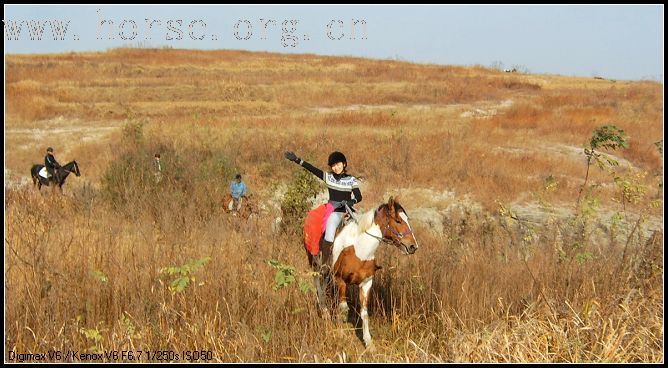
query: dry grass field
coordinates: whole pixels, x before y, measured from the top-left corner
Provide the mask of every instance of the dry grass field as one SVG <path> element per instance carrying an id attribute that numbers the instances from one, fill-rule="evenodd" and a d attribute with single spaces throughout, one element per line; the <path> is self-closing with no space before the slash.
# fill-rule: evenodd
<path id="1" fill-rule="evenodd" d="M 460 67 L 353 58 L 232 51 L 202 51 L 167 49 L 113 49 L 108 52 L 5 56 L 5 362 L 22 354 L 45 354 L 48 361 L 81 361 L 84 357 L 104 361 L 327 362 L 663 362 L 663 85 L 657 83 L 510 73 L 479 67 Z M 289 204 L 314 198 L 289 198 L 305 180 L 299 168 L 282 157 L 286 149 L 324 169 L 328 153 L 338 149 L 347 155 L 350 173 L 361 178 L 364 198 L 358 207 L 367 211 L 396 194 L 409 215 L 421 249 L 408 257 L 382 245 L 376 259 L 384 267 L 376 274 L 370 304 L 371 330 L 377 349 L 365 350 L 356 313 L 344 323 L 321 318 L 317 309 L 297 218 L 286 216 Z M 62 195 L 45 187 L 39 193 L 28 177 L 30 165 L 42 162 L 46 146 L 54 146 L 60 164 L 76 159 L 83 175 L 68 177 Z M 261 212 L 247 221 L 225 214 L 221 202 L 235 173 L 242 173 Z M 607 124 L 623 129 L 628 148 L 599 149 L 602 166 L 591 163 L 586 184 L 587 156 L 595 130 Z M 156 185 L 149 169 L 154 152 L 161 152 L 165 179 Z M 357 291 L 350 290 L 351 309 L 356 312 Z M 294 282 L 280 281 L 279 276 L 294 276 Z"/>

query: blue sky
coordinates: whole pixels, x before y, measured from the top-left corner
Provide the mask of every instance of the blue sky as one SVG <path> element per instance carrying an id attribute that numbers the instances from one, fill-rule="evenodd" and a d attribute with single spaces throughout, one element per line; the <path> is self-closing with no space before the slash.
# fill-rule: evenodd
<path id="1" fill-rule="evenodd" d="M 505 66 L 521 65 L 533 73 L 584 76 L 600 76 L 617 79 L 663 79 L 663 6 L 655 5 L 597 6 L 523 6 L 412 6 L 325 6 L 240 6 L 130 6 L 51 6 L 45 5 L 31 6 L 5 5 L 5 54 L 24 53 L 44 53 L 105 50 L 113 47 L 142 45 L 194 49 L 237 49 L 274 52 L 356 56 L 383 59 L 395 59 L 423 63 L 490 66 L 497 61 Z M 67 31 L 61 31 L 54 41 L 53 25 L 67 25 Z M 40 25 L 44 31 L 38 37 Z"/>

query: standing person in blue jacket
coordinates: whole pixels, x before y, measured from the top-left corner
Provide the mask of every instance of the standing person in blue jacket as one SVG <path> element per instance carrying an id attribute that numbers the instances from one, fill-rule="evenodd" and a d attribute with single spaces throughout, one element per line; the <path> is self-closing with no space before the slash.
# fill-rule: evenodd
<path id="1" fill-rule="evenodd" d="M 328 165 L 332 171 L 325 172 L 317 168 L 296 156 L 293 152 L 287 151 L 285 154 L 285 158 L 300 165 L 320 179 L 324 181 L 328 189 L 329 197 L 329 203 L 333 205 L 334 211 L 327 220 L 323 246 L 321 250 L 322 259 L 321 264 L 325 266 L 329 265 L 335 233 L 346 212 L 346 205 L 352 210 L 354 204 L 361 202 L 362 197 L 357 178 L 346 173 L 347 163 L 347 159 L 343 153 L 336 151 L 331 153 L 328 158 Z"/>
<path id="2" fill-rule="evenodd" d="M 228 205 L 228 209 L 232 211 L 239 212 L 241 207 L 243 198 L 247 195 L 247 187 L 245 183 L 244 183 L 240 174 L 236 174 L 235 179 L 230 186 L 230 192 L 232 197 L 232 201 Z"/>

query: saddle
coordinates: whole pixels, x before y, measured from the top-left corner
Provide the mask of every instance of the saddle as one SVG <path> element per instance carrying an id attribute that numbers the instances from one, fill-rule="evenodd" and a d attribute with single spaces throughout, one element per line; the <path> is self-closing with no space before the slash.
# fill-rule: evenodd
<path id="1" fill-rule="evenodd" d="M 335 237 L 334 237 L 335 239 L 338 235 L 347 224 L 355 220 L 349 215 L 351 214 L 346 213 L 343 218 L 341 222 L 339 224 L 335 232 Z"/>
<path id="2" fill-rule="evenodd" d="M 43 167 L 39 172 L 38 174 L 45 179 L 47 179 L 51 176 L 48 173 L 48 169 L 47 171 L 46 167 Z"/>

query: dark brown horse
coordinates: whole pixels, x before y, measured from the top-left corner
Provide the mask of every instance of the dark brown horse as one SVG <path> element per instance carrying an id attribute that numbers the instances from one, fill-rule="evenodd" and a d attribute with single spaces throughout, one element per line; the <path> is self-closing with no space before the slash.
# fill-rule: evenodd
<path id="1" fill-rule="evenodd" d="M 31 175 L 34 185 L 38 187 L 39 190 L 41 190 L 41 186 L 47 186 L 54 185 L 54 189 L 57 184 L 62 194 L 62 187 L 64 184 L 66 179 L 70 173 L 74 173 L 77 176 L 81 176 L 80 172 L 79 167 L 76 161 L 72 161 L 68 163 L 55 170 L 54 175 L 48 178 L 48 179 L 40 175 L 40 171 L 44 168 L 44 165 L 37 164 L 32 166 L 31 171 Z"/>
<path id="2" fill-rule="evenodd" d="M 348 308 L 346 297 L 346 288 L 350 285 L 359 285 L 360 315 L 362 319 L 364 344 L 369 348 L 373 348 L 372 340 L 369 329 L 368 302 L 374 275 L 378 268 L 375 262 L 375 253 L 382 242 L 398 248 L 403 254 L 413 254 L 418 248 L 417 241 L 408 222 L 408 216 L 400 204 L 390 197 L 389 201 L 349 222 L 336 236 L 333 244 L 332 255 L 331 275 L 325 275 L 323 279 L 333 276 L 338 294 L 338 309 L 343 316 L 347 316 Z M 325 307 L 326 282 L 321 279 L 316 282 L 319 301 L 321 306 Z M 315 264 L 313 257 L 307 251 L 311 265 Z"/>

